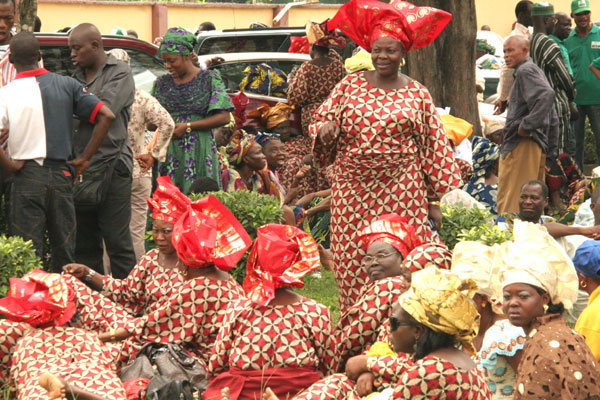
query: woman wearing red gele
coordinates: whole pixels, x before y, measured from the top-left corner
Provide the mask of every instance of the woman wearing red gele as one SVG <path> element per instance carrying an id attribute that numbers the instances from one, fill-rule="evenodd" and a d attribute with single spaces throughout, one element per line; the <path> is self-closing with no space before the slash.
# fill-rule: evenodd
<path id="1" fill-rule="evenodd" d="M 314 162 L 323 167 L 332 164 L 331 248 L 334 256 L 334 270 L 340 293 L 340 308 L 342 313 L 355 302 L 366 281 L 366 273 L 360 264 L 365 251 L 359 247 L 358 233 L 381 214 L 395 213 L 407 219 L 408 223 L 415 226 L 417 236 L 423 241 L 430 241 L 432 233 L 428 225 L 428 217 L 434 220 L 437 229 L 442 225 L 438 199 L 447 191 L 460 185 L 460 175 L 455 165 L 453 152 L 430 95 L 423 85 L 398 72 L 406 52 L 426 46 L 433 41 L 451 19 L 451 14 L 429 7 L 416 7 L 409 3 L 395 1 L 389 4 L 374 0 L 352 0 L 341 7 L 338 12 L 328 24 L 329 29 L 339 29 L 371 54 L 375 70 L 348 75 L 338 83 L 329 96 L 316 112 L 316 120 L 309 128 L 314 139 Z"/>
<path id="2" fill-rule="evenodd" d="M 330 354 L 331 323 L 328 309 L 322 304 L 294 293 L 293 287 L 303 288 L 302 277 L 320 267 L 319 252 L 315 241 L 310 235 L 290 225 L 269 224 L 258 228 L 255 243 L 248 259 L 246 279 L 243 286 L 248 299 L 240 299 L 232 308 L 224 322 L 214 346 L 209 365 L 210 385 L 203 394 L 203 399 L 220 399 L 221 390 L 228 386 L 231 400 L 241 399 L 248 400 L 259 399 L 264 389 L 268 384 L 280 398 L 287 398 L 303 390 L 328 373 L 327 365 Z"/>

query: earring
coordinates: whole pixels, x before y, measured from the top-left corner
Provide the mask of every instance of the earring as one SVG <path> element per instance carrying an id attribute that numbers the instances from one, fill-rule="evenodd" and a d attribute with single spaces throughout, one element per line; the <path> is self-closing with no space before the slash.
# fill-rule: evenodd
<path id="1" fill-rule="evenodd" d="M 188 273 L 188 268 L 186 267 L 185 269 L 181 271 L 182 276 L 187 277 Z"/>
<path id="2" fill-rule="evenodd" d="M 548 304 L 545 304 L 543 305 L 544 313 L 546 313 L 549 307 Z"/>
<path id="3" fill-rule="evenodd" d="M 406 62 L 405 58 L 402 58 L 400 65 L 400 67 L 404 67 L 406 63 Z"/>
<path id="4" fill-rule="evenodd" d="M 582 288 L 586 288 L 587 286 L 587 281 L 583 280 L 581 281 L 580 282 L 580 287 Z"/>

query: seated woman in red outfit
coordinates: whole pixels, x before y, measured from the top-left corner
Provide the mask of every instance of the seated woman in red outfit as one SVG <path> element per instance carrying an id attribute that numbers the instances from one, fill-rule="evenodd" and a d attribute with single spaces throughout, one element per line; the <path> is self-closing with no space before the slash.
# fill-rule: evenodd
<path id="1" fill-rule="evenodd" d="M 153 223 L 153 240 L 158 247 L 147 252 L 138 262 L 130 273 L 127 278 L 120 280 L 107 275 L 103 276 L 95 272 L 90 268 L 81 264 L 68 264 L 63 267 L 64 272 L 70 275 L 67 279 L 73 280 L 77 278 L 85 281 L 101 292 L 91 291 L 87 285 L 75 285 L 82 290 L 77 290 L 76 295 L 79 303 L 97 304 L 101 308 L 110 303 L 132 317 L 149 313 L 155 310 L 162 301 L 172 295 L 183 280 L 178 268 L 181 262 L 172 243 L 173 226 L 192 202 L 171 182 L 170 177 L 157 177 L 157 187 L 152 198 L 147 198 L 149 206 L 152 211 Z M 99 332 L 110 330 L 112 326 L 99 325 L 94 313 L 88 313 L 94 309 L 87 307 L 81 310 L 81 316 L 82 322 L 86 328 Z"/>
<path id="2" fill-rule="evenodd" d="M 207 362 L 218 332 L 232 302 L 244 296 L 242 288 L 227 272 L 233 268 L 251 244 L 251 239 L 239 222 L 224 205 L 212 196 L 207 196 L 192 203 L 174 226 L 172 241 L 181 262 L 178 267 L 184 280 L 175 293 L 158 305 L 155 311 L 136 318 L 99 312 L 96 317 L 110 319 L 114 328 L 99 335 L 100 339 L 107 342 L 119 342 L 125 340 L 120 346 L 121 353 L 132 354 L 145 342 L 173 342 L 179 344 L 201 361 Z"/>
<path id="3" fill-rule="evenodd" d="M 470 280 L 465 281 L 448 271 L 431 266 L 412 275 L 411 288 L 401 296 L 394 306 L 389 319 L 391 343 L 394 349 L 385 348 L 387 344 L 377 343 L 368 355 L 354 357 L 346 364 L 346 375 L 340 374 L 332 375 L 316 383 L 295 398 L 299 400 L 318 399 L 351 399 L 368 395 L 374 392 L 376 388 L 383 389 L 377 398 L 392 399 L 461 399 L 484 400 L 492 399 L 485 380 L 469 356 L 455 347 L 460 343 L 472 351 L 471 339 L 476 335 L 479 322 L 479 316 L 472 300 L 477 288 L 476 284 Z"/>
<path id="4" fill-rule="evenodd" d="M 231 400 L 242 399 L 249 400 L 259 399 L 267 384 L 282 398 L 293 396 L 327 374 L 331 331 L 330 312 L 324 305 L 295 293 L 293 287 L 303 287 L 302 277 L 319 267 L 319 253 L 315 242 L 310 235 L 292 226 L 275 224 L 269 224 L 258 228 L 254 246 L 248 259 L 246 279 L 243 286 L 248 299 L 240 299 L 232 306 L 215 342 L 208 369 L 211 381 L 202 398 L 207 400 L 220 398 L 222 389 L 228 386 Z"/>
<path id="5" fill-rule="evenodd" d="M 9 319 L 0 319 L 0 387 L 9 389 L 6 398 L 24 400 L 41 399 L 118 400 L 124 399 L 126 395 L 122 383 L 116 374 L 113 357 L 96 335 L 80 328 L 74 300 L 74 293 L 65 280 L 58 274 L 52 274 L 37 269 L 20 279 L 11 279 L 9 296 L 0 300 L 0 312 Z"/>

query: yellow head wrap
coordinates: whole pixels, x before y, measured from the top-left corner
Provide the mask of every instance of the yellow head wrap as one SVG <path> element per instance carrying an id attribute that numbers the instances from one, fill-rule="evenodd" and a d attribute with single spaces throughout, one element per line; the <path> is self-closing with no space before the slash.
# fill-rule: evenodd
<path id="1" fill-rule="evenodd" d="M 261 105 L 260 107 L 253 111 L 248 114 L 249 117 L 256 118 L 260 120 L 261 124 L 268 129 L 272 129 L 281 123 L 287 121 L 294 109 L 294 106 L 290 106 L 281 102 L 272 107 L 266 104 Z"/>
<path id="2" fill-rule="evenodd" d="M 477 290 L 477 284 L 471 279 L 463 280 L 457 275 L 449 271 L 439 269 L 435 267 L 429 267 L 412 274 L 411 288 L 399 297 L 399 303 L 403 309 L 420 323 L 438 332 L 443 332 L 454 336 L 467 349 L 474 352 L 471 340 L 478 334 L 480 317 L 472 300 Z"/>
<path id="3" fill-rule="evenodd" d="M 450 140 L 452 140 L 454 146 L 459 146 L 462 141 L 467 138 L 470 137 L 473 131 L 473 125 L 462 119 L 453 116 L 448 114 L 445 114 L 440 117 L 447 135 Z"/>
<path id="4" fill-rule="evenodd" d="M 495 283 L 498 273 L 493 268 L 493 259 L 494 253 L 498 246 L 491 247 L 479 242 L 471 241 L 463 241 L 456 244 L 452 254 L 452 264 L 451 271 L 457 275 L 462 279 L 471 279 L 475 281 L 477 285 L 477 292 L 488 297 L 496 314 L 503 314 L 501 306 L 502 294 L 495 291 L 497 286 Z"/>
<path id="5" fill-rule="evenodd" d="M 556 304 L 562 302 L 566 309 L 571 309 L 577 297 L 578 291 L 578 279 L 572 261 L 554 239 L 548 234 L 546 229 L 542 225 L 516 220 L 513 229 L 514 241 L 502 243 L 494 256 L 494 268 L 500 271 L 498 294 L 506 286 L 515 283 L 526 283 L 543 289 L 550 295 L 552 303 Z"/>

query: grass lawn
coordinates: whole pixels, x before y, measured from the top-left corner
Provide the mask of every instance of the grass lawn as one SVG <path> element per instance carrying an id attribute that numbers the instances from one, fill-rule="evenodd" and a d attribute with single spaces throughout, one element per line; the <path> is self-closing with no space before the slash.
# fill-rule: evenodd
<path id="1" fill-rule="evenodd" d="M 313 299 L 328 307 L 331 313 L 332 325 L 336 326 L 339 316 L 338 290 L 332 270 L 322 269 L 322 278 L 318 278 L 314 277 L 310 274 L 304 277 L 305 287 L 297 291 L 302 295 Z"/>

